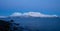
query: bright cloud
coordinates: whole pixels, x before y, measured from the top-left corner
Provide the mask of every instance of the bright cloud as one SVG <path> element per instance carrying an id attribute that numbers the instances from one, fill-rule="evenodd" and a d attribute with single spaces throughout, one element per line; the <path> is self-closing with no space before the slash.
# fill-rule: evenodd
<path id="1" fill-rule="evenodd" d="M 57 17 L 57 15 L 49 15 L 43 14 L 39 12 L 32 12 L 22 13 L 16 12 L 11 15 L 9 16 L 27 16 L 38 17 Z"/>
<path id="2" fill-rule="evenodd" d="M 22 13 L 16 12 L 11 15 L 9 16 L 22 16 Z"/>

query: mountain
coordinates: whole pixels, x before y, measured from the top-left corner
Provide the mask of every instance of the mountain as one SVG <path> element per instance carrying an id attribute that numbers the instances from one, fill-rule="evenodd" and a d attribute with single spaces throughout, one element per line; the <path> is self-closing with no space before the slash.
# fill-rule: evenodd
<path id="1" fill-rule="evenodd" d="M 34 31 L 38 30 L 41 31 L 39 30 L 44 31 L 60 31 L 60 17 L 33 17 L 29 16 L 27 17 L 19 16 L 16 16 L 12 17 L 0 18 L 1 19 L 2 19 L 7 21 L 14 20 L 15 23 L 18 23 L 22 26 L 27 29 L 30 29 Z"/>

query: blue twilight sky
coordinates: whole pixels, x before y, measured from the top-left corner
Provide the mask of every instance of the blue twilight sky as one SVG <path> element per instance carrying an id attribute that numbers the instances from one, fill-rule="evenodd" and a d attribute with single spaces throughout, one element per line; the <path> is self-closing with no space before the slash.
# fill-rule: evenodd
<path id="1" fill-rule="evenodd" d="M 39 12 L 45 14 L 53 14 L 60 15 L 60 0 L 0 0 L 0 16 L 9 16 L 11 14 L 15 12 L 22 12 L 20 13 L 29 12 Z"/>

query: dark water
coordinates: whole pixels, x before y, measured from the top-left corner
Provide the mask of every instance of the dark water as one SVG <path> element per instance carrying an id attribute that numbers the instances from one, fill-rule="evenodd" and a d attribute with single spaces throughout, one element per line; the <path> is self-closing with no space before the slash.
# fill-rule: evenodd
<path id="1" fill-rule="evenodd" d="M 26 29 L 23 31 L 27 30 L 25 31 L 60 31 L 60 18 L 58 17 L 49 18 L 45 18 L 33 17 L 27 17 L 29 18 L 21 17 L 15 17 L 11 18 L 5 18 L 3 19 L 8 21 L 12 19 L 13 19 L 15 23 L 18 23 L 24 28 Z"/>

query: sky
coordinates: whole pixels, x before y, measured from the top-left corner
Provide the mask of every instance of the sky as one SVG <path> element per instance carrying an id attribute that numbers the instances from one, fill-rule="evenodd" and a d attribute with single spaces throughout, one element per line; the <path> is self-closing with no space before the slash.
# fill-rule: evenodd
<path id="1" fill-rule="evenodd" d="M 60 0 L 0 0 L 0 16 L 8 16 L 14 13 L 15 12 L 19 12 L 23 13 L 28 12 L 40 12 L 40 13 L 52 15 L 52 14 L 59 15 L 60 17 Z"/>

